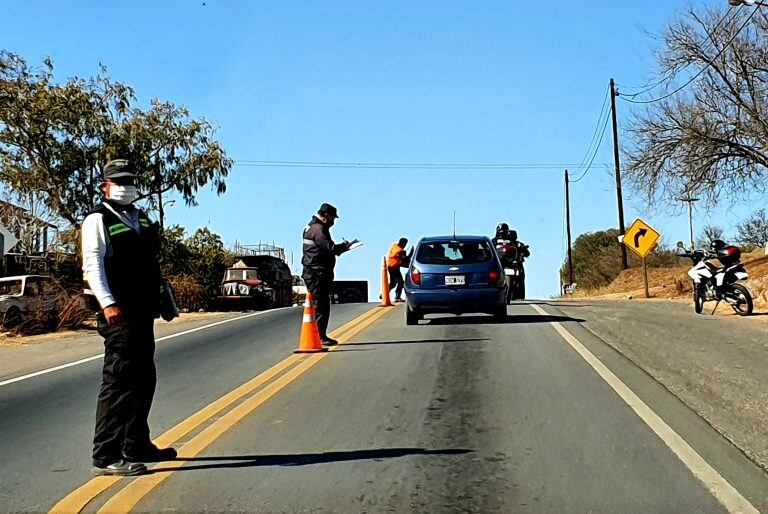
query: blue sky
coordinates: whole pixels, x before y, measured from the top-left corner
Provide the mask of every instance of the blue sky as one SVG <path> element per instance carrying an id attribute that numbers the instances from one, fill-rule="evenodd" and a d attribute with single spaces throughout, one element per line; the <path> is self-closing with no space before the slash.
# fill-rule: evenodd
<path id="1" fill-rule="evenodd" d="M 385 2 L 234 1 L 100 2 L 16 1 L 0 0 L 0 44 L 34 62 L 50 55 L 59 77 L 96 74 L 99 62 L 109 67 L 111 77 L 133 85 L 142 103 L 156 97 L 188 106 L 194 115 L 209 118 L 218 128 L 218 136 L 233 159 L 353 162 L 577 163 L 582 159 L 592 136 L 609 77 L 623 84 L 639 84 L 655 77 L 651 53 L 655 43 L 644 31 L 658 32 L 685 2 L 650 0 L 639 2 L 580 1 L 566 2 L 457 1 Z M 294 255 L 294 272 L 299 272 L 301 230 L 322 201 L 334 202 L 341 214 L 334 235 L 364 240 L 367 245 L 339 259 L 338 278 L 368 279 L 377 294 L 380 259 L 394 239 L 449 233 L 455 208 L 459 233 L 491 233 L 498 222 L 507 220 L 533 248 L 528 270 L 530 296 L 553 296 L 558 290 L 557 272 L 563 256 L 563 170 L 475 171 L 294 169 L 234 167 L 224 197 L 201 191 L 198 207 L 172 206 L 167 221 L 184 225 L 190 231 L 207 225 L 229 243 L 278 242 Z M 611 169 L 596 168 L 571 190 L 573 234 L 617 226 L 616 202 Z M 647 209 L 632 191 L 626 190 L 626 223 L 640 215 L 661 231 L 669 242 L 687 238 L 687 215 Z M 725 206 L 696 218 L 697 227 L 710 222 L 727 227 L 762 204 Z M 596 162 L 612 163 L 610 132 Z M 620 123 L 629 111 L 629 104 L 619 103 Z"/>

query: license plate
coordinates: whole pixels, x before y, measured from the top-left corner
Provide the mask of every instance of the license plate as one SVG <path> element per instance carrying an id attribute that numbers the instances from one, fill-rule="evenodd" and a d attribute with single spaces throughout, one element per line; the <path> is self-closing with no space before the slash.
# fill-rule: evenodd
<path id="1" fill-rule="evenodd" d="M 456 275 L 452 276 L 446 276 L 445 279 L 445 286 L 465 285 L 465 276 L 463 275 Z"/>

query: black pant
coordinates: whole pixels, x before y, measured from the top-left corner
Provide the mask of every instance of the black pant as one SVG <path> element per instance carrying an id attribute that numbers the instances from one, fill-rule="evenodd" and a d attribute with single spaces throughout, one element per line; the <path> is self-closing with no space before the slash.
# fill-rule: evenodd
<path id="1" fill-rule="evenodd" d="M 323 340 L 327 339 L 327 330 L 329 322 L 330 310 L 331 305 L 330 292 L 333 278 L 326 275 L 309 272 L 305 272 L 303 276 L 308 292 L 312 294 L 315 304 L 317 324 L 320 336 Z"/>
<path id="2" fill-rule="evenodd" d="M 394 268 L 388 268 L 389 274 L 389 291 L 396 288 L 396 298 L 401 298 L 402 293 L 404 286 L 404 279 L 401 271 L 399 267 Z"/>
<path id="3" fill-rule="evenodd" d="M 125 323 L 114 326 L 108 326 L 101 315 L 98 330 L 104 340 L 105 352 L 102 383 L 97 404 L 93 456 L 93 465 L 103 467 L 121 459 L 124 453 L 129 454 L 143 451 L 151 444 L 148 418 L 156 386 L 156 371 L 154 361 L 154 316 L 144 314 L 133 316 L 125 313 Z"/>

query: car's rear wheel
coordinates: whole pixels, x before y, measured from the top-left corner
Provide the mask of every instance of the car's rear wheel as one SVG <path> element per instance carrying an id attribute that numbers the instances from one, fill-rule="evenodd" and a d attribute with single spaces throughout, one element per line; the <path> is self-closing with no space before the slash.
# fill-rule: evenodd
<path id="1" fill-rule="evenodd" d="M 422 316 L 419 312 L 413 309 L 407 304 L 405 309 L 406 315 L 406 325 L 417 325 Z"/>

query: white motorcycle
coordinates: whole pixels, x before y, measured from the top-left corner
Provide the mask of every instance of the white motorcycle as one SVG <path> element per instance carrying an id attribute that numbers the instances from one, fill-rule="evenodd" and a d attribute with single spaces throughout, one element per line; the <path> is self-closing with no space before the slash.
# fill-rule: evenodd
<path id="1" fill-rule="evenodd" d="M 703 311 L 704 303 L 708 301 L 717 301 L 712 313 L 714 314 L 720 302 L 725 301 L 741 316 L 751 315 L 753 311 L 753 299 L 748 289 L 738 282 L 750 278 L 741 261 L 741 250 L 735 246 L 723 246 L 713 251 L 699 250 L 679 253 L 678 256 L 690 258 L 693 262 L 692 268 L 687 272 L 693 283 L 693 292 L 695 312 L 700 315 Z M 723 266 L 719 267 L 712 263 L 712 259 L 718 260 Z M 683 242 L 677 242 L 677 248 L 684 249 Z"/>

